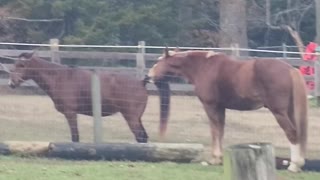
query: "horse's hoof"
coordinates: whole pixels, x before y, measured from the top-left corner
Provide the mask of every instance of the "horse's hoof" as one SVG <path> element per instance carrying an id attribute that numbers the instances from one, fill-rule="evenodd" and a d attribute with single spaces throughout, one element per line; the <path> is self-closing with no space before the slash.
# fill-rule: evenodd
<path id="1" fill-rule="evenodd" d="M 290 162 L 290 164 L 288 168 L 287 169 L 291 172 L 297 173 L 302 171 L 300 166 L 299 166 L 295 163 L 294 162 Z"/>
<path id="2" fill-rule="evenodd" d="M 211 165 L 222 165 L 223 163 L 222 158 L 214 158 L 210 160 L 207 162 Z"/>

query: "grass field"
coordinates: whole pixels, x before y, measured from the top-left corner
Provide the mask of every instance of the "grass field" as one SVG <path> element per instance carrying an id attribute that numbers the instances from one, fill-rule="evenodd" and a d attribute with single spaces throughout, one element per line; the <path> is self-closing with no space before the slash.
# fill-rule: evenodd
<path id="1" fill-rule="evenodd" d="M 133 180 L 161 180 L 165 179 L 176 180 L 208 180 L 212 179 L 217 180 L 223 180 L 223 171 L 222 167 L 204 166 L 197 164 L 179 164 L 167 162 L 162 163 L 126 162 L 109 162 L 77 161 L 54 160 L 31 158 L 6 157 L 0 156 L 1 165 L 0 166 L 0 179 L 3 180 L 69 180 L 96 180 L 100 179 Z M 289 173 L 286 171 L 278 171 L 277 174 L 279 180 L 320 180 L 320 174 L 318 173 L 306 172 L 297 174 Z"/>

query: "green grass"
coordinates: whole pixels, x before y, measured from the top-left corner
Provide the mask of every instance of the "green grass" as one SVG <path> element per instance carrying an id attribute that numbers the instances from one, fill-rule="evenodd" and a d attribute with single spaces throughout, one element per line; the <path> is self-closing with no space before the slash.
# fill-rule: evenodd
<path id="1" fill-rule="evenodd" d="M 0 180 L 70 180 L 94 180 L 107 179 L 114 180 L 112 179 L 123 180 L 144 180 L 142 179 L 151 180 L 162 180 L 166 179 L 175 180 L 213 180 L 211 179 L 218 180 L 223 179 L 223 171 L 222 167 L 204 166 L 197 164 L 179 164 L 167 162 L 163 163 L 125 162 L 106 162 L 98 161 L 100 162 L 88 161 L 73 161 L 33 158 L 24 158 L 16 157 L 0 156 Z M 296 180 L 300 179 L 307 180 L 320 180 L 320 173 L 305 173 L 293 174 L 286 171 L 279 171 L 278 174 L 280 180 Z"/>
<path id="2" fill-rule="evenodd" d="M 310 98 L 309 100 L 308 98 L 309 106 L 312 108 L 318 108 L 317 101 L 317 99 L 315 98 Z"/>

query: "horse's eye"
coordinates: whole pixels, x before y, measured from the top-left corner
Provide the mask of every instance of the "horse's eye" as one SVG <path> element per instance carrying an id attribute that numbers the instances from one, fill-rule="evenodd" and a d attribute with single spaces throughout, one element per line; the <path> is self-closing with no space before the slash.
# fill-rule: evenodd
<path id="1" fill-rule="evenodd" d="M 24 64 L 17 64 L 17 67 L 22 68 L 24 67 Z"/>

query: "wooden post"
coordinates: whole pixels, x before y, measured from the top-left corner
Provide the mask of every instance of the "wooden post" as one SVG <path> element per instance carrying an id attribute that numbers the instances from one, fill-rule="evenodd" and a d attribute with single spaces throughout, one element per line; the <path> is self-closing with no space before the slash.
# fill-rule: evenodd
<path id="1" fill-rule="evenodd" d="M 268 143 L 251 143 L 249 144 L 245 144 L 235 145 L 230 147 L 225 150 L 224 157 L 224 176 L 225 174 L 224 180 L 276 180 L 276 170 L 275 161 L 274 150 L 272 145 Z"/>
<path id="2" fill-rule="evenodd" d="M 61 62 L 59 54 L 59 39 L 50 39 L 50 43 L 51 57 L 51 62 L 52 62 L 56 63 L 61 64 Z"/>
<path id="3" fill-rule="evenodd" d="M 315 89 L 313 90 L 315 91 L 314 94 L 316 98 L 318 108 L 320 105 L 320 63 L 317 59 L 314 64 L 315 73 L 314 76 Z"/>
<path id="4" fill-rule="evenodd" d="M 287 45 L 284 43 L 282 43 L 282 44 L 283 58 L 287 58 Z"/>
<path id="5" fill-rule="evenodd" d="M 138 50 L 136 57 L 136 63 L 137 65 L 136 64 L 137 70 L 137 78 L 142 79 L 144 76 L 144 71 L 146 67 L 145 62 L 145 41 L 139 41 L 138 45 L 138 47 L 139 45 Z"/>
<path id="6" fill-rule="evenodd" d="M 235 43 L 232 43 L 231 45 L 232 51 L 232 55 L 235 56 L 239 57 L 240 55 L 239 48 L 239 44 Z"/>
<path id="7" fill-rule="evenodd" d="M 92 108 L 94 120 L 94 142 L 97 143 L 101 143 L 102 141 L 102 132 L 103 128 L 102 121 L 101 98 L 101 91 L 99 74 L 95 71 L 97 70 L 93 70 L 91 82 L 91 90 L 92 104 Z"/>

